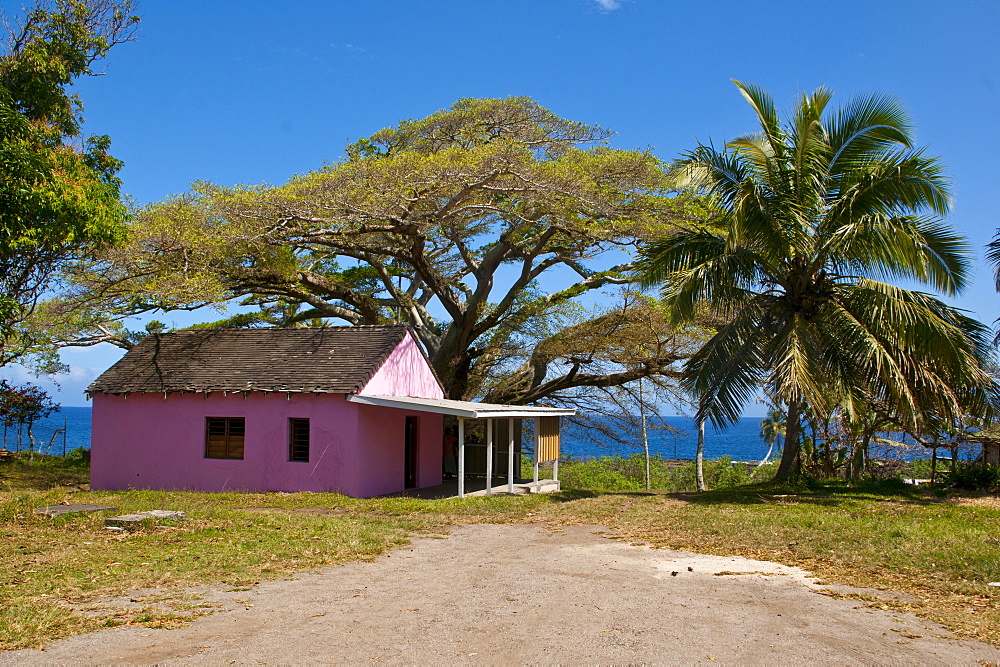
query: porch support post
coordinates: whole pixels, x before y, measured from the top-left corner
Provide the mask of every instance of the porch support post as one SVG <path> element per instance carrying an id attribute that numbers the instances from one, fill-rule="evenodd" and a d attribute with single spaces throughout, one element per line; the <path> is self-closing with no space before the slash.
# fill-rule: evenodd
<path id="1" fill-rule="evenodd" d="M 458 495 L 460 498 L 465 496 L 465 426 L 463 417 L 458 417 Z"/>
<path id="2" fill-rule="evenodd" d="M 534 452 L 535 450 L 534 460 L 533 481 L 537 488 L 539 480 L 539 472 L 540 442 L 541 444 L 540 435 L 540 429 L 541 419 L 536 417 L 534 420 Z"/>
<path id="3" fill-rule="evenodd" d="M 507 476 L 508 482 L 508 493 L 513 494 L 514 492 L 514 418 L 509 418 L 507 430 L 508 432 L 508 472 Z"/>
<path id="4" fill-rule="evenodd" d="M 486 458 L 486 495 L 492 495 L 493 458 L 493 418 L 487 418 L 487 435 Z"/>

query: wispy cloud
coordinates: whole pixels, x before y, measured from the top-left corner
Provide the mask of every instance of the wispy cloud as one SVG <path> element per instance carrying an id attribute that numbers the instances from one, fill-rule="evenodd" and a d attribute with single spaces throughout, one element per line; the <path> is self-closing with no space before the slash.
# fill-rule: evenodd
<path id="1" fill-rule="evenodd" d="M 616 10 L 620 8 L 622 4 L 620 0 L 594 0 L 600 6 L 601 10 L 606 11 L 611 11 Z"/>

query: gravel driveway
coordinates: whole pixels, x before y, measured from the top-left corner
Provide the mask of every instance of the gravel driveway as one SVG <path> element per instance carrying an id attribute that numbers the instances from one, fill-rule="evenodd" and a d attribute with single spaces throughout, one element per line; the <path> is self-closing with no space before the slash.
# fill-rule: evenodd
<path id="1" fill-rule="evenodd" d="M 247 592 L 214 594 L 225 609 L 174 631 L 125 626 L 53 642 L 45 651 L 0 652 L 0 664 L 53 663 L 286 663 L 295 662 L 492 663 L 838 663 L 974 664 L 978 661 L 1000 662 L 1000 650 L 986 644 L 952 640 L 944 629 L 909 615 L 867 609 L 858 602 L 817 594 L 815 584 L 803 570 L 766 562 L 651 549 L 604 538 L 599 527 L 548 528 L 536 525 L 475 525 L 458 527 L 445 539 L 422 538 L 371 563 L 352 563 L 288 581 L 266 582 Z"/>

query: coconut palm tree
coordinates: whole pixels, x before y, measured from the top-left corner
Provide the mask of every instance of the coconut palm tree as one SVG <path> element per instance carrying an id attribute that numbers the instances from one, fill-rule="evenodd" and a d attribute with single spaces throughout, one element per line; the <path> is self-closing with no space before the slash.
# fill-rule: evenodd
<path id="1" fill-rule="evenodd" d="M 828 413 L 832 400 L 849 411 L 856 400 L 874 400 L 890 405 L 901 417 L 916 424 L 926 413 L 953 419 L 971 411 L 988 411 L 998 404 L 998 390 L 981 368 L 989 354 L 987 328 L 929 294 L 896 286 L 888 281 L 901 280 L 923 284 L 948 296 L 958 293 L 966 283 L 970 260 L 966 242 L 940 220 L 949 210 L 948 184 L 939 162 L 914 146 L 909 120 L 897 101 L 882 95 L 863 96 L 832 112 L 826 110 L 832 95 L 824 88 L 802 96 L 784 125 L 770 97 L 755 85 L 735 82 L 760 122 L 760 131 L 728 142 L 722 150 L 703 144 L 684 156 L 677 166 L 678 179 L 702 188 L 718 213 L 710 223 L 687 228 L 645 247 L 639 263 L 644 284 L 659 285 L 677 323 L 691 323 L 706 304 L 727 320 L 685 366 L 688 389 L 703 397 L 702 412 L 718 426 L 734 421 L 764 383 L 787 408 L 785 445 L 777 476 L 784 479 L 797 469 L 800 440 L 800 414 L 805 404 Z"/>
<path id="2" fill-rule="evenodd" d="M 762 466 L 769 460 L 776 444 L 780 450 L 784 439 L 786 425 L 785 414 L 780 408 L 772 407 L 768 411 L 765 417 L 760 423 L 760 436 L 769 447 L 768 451 L 764 458 L 759 462 L 758 466 Z"/>

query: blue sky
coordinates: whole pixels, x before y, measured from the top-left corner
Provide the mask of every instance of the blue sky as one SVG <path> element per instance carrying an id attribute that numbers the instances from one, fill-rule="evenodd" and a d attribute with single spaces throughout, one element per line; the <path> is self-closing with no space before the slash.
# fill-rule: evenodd
<path id="1" fill-rule="evenodd" d="M 102 66 L 105 75 L 79 83 L 89 133 L 111 135 L 114 154 L 124 161 L 124 191 L 144 203 L 183 191 L 196 179 L 222 184 L 280 182 L 342 156 L 345 144 L 403 119 L 423 117 L 463 97 L 529 96 L 566 118 L 603 125 L 617 132 L 612 144 L 624 148 L 649 148 L 666 160 L 702 141 L 719 142 L 753 129 L 753 118 L 730 79 L 755 82 L 771 92 L 783 109 L 799 94 L 824 84 L 835 92 L 834 104 L 875 90 L 899 97 L 915 120 L 918 141 L 945 162 L 954 184 L 955 203 L 950 222 L 970 239 L 977 257 L 975 284 L 955 303 L 990 323 L 1000 312 L 990 270 L 982 262 L 983 248 L 1000 224 L 995 202 L 1000 186 L 1000 49 L 1000 2 L 843 1 L 839 2 L 668 2 L 664 0 L 400 1 L 149 0 L 138 10 L 143 19 L 138 41 L 116 48 Z M 75 370 L 63 380 L 59 400 L 66 405 L 85 405 L 81 389 L 122 354 L 111 346 L 69 351 L 63 357 Z M 20 3 L 0 0 L 6 14 L 15 13 Z M 182 325 L 190 320 L 168 315 L 163 320 Z"/>

